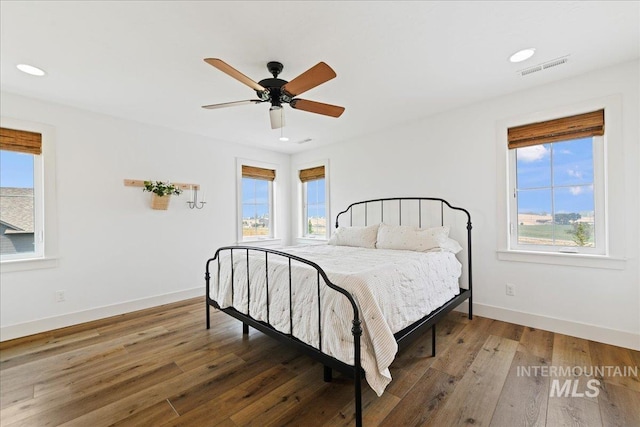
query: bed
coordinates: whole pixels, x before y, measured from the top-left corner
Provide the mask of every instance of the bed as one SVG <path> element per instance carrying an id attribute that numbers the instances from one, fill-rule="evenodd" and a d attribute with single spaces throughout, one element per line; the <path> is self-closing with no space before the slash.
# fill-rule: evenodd
<path id="1" fill-rule="evenodd" d="M 353 203 L 337 215 L 334 232 L 328 244 L 292 247 L 279 250 L 248 246 L 230 246 L 219 248 L 206 265 L 206 326 L 211 328 L 210 307 L 218 309 L 242 321 L 244 334 L 250 326 L 311 356 L 324 365 L 324 380 L 330 382 L 333 369 L 354 378 L 356 426 L 362 426 L 361 384 L 363 376 L 376 394 L 381 395 L 392 378 L 388 368 L 400 347 L 421 336 L 426 329 L 432 329 L 432 355 L 436 353 L 435 330 L 438 320 L 466 300 L 470 301 L 468 318 L 472 319 L 471 221 L 469 212 L 440 198 L 404 197 L 369 200 Z"/>

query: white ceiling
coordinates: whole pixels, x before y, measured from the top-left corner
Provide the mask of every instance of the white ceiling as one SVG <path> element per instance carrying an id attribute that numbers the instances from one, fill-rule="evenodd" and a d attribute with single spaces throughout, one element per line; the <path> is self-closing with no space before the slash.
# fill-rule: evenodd
<path id="1" fill-rule="evenodd" d="M 65 2 L 1 1 L 0 5 L 1 31 L 1 90 L 116 116 L 254 146 L 291 153 L 360 136 L 439 112 L 639 58 L 640 3 L 636 1 L 438 2 L 341 2 L 147 1 Z M 254 91 L 202 61 L 207 57 L 218 57 L 256 81 L 269 77 L 265 63 L 274 60 L 284 63 L 282 78 L 288 81 L 322 60 L 334 68 L 338 77 L 303 94 L 304 98 L 347 107 L 341 118 L 335 119 L 285 107 L 287 126 L 284 131 L 292 142 L 279 142 L 280 131 L 269 129 L 268 103 L 215 110 L 203 110 L 202 105 L 255 98 Z M 521 78 L 516 71 L 569 54 L 569 63 Z M 508 63 L 508 57 L 520 48 L 536 47 L 535 57 L 519 64 Z M 21 73 L 14 67 L 21 62 L 44 68 L 48 75 L 38 78 Z M 294 142 L 308 138 L 313 140 L 303 145 Z"/>

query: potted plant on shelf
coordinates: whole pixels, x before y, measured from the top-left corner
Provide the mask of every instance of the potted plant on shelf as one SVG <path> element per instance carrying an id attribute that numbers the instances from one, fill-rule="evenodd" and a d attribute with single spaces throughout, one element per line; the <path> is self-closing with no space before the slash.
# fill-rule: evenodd
<path id="1" fill-rule="evenodd" d="M 181 195 L 182 190 L 169 182 L 155 181 L 144 181 L 144 187 L 143 191 L 152 192 L 152 201 L 151 205 L 152 209 L 161 210 L 167 210 L 171 196 L 172 195 Z"/>

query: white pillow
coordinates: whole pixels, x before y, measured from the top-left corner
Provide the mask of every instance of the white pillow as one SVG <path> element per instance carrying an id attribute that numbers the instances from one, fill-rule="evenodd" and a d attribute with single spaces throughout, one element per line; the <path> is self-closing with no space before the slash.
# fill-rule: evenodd
<path id="1" fill-rule="evenodd" d="M 450 253 L 456 254 L 461 251 L 463 249 L 459 243 L 455 240 L 451 238 L 447 237 L 445 237 L 440 243 L 440 247 L 443 251 L 448 252 L 452 252 Z"/>
<path id="2" fill-rule="evenodd" d="M 382 249 L 386 249 L 407 250 L 424 252 L 439 248 L 448 239 L 449 231 L 449 227 L 445 226 L 422 229 L 409 226 L 396 226 L 384 224 L 380 224 L 378 231 L 376 247 Z"/>
<path id="3" fill-rule="evenodd" d="M 332 235 L 328 243 L 329 245 L 344 246 L 348 246 L 368 248 L 376 248 L 376 240 L 378 232 L 379 224 L 374 224 L 376 225 L 365 226 L 339 227 Z"/>

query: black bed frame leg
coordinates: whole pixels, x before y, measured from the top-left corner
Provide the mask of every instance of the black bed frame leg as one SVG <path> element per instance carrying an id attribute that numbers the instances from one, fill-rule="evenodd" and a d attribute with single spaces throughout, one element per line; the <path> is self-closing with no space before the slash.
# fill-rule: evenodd
<path id="1" fill-rule="evenodd" d="M 249 333 L 249 325 L 245 323 L 243 323 L 243 335 L 248 335 Z"/>
<path id="2" fill-rule="evenodd" d="M 360 340 L 362 333 L 361 322 L 357 317 L 357 311 L 354 311 L 356 317 L 352 322 L 353 325 L 352 332 L 354 339 L 354 380 L 355 414 L 355 421 L 356 427 L 362 427 L 363 424 L 362 419 L 362 404 L 361 381 L 362 377 L 361 356 Z"/>
<path id="3" fill-rule="evenodd" d="M 205 302 L 206 306 L 206 329 L 210 329 L 210 307 L 208 301 Z"/>
<path id="4" fill-rule="evenodd" d="M 324 381 L 327 382 L 331 382 L 332 380 L 332 368 L 328 366 L 324 365 Z"/>
<path id="5" fill-rule="evenodd" d="M 435 357 L 436 355 L 436 324 L 432 325 L 432 357 Z"/>

